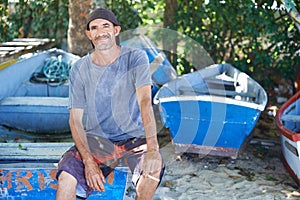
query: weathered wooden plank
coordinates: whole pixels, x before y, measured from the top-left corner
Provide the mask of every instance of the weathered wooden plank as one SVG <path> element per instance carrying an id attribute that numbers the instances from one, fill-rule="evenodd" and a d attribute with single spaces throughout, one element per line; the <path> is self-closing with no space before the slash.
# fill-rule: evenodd
<path id="1" fill-rule="evenodd" d="M 48 159 L 54 157 L 58 160 L 62 155 L 74 143 L 0 143 L 0 199 L 22 199 L 26 200 L 37 199 L 55 199 L 57 187 L 56 172 L 56 162 L 47 162 L 46 158 Z M 128 169 L 123 167 L 117 167 L 109 177 L 104 185 L 106 190 L 105 192 L 93 192 L 89 198 L 90 200 L 103 199 L 123 199 L 126 191 L 128 180 Z M 42 159 L 37 161 L 27 161 L 28 158 L 35 159 Z M 19 162 L 16 158 L 21 159 Z"/>
<path id="2" fill-rule="evenodd" d="M 0 160 L 4 161 L 7 160 L 59 160 L 65 151 L 73 145 L 72 141 L 69 143 L 0 143 Z"/>
<path id="3" fill-rule="evenodd" d="M 5 55 L 9 53 L 9 51 L 0 51 L 0 56 L 1 56 Z"/>
<path id="4" fill-rule="evenodd" d="M 31 53 L 38 50 L 45 50 L 51 48 L 55 45 L 55 41 L 54 39 L 44 38 L 16 38 L 9 42 L 0 43 L 0 62 L 4 62 L 9 60 L 12 59 L 17 58 L 22 55 L 27 53 Z"/>
<path id="5" fill-rule="evenodd" d="M 13 51 L 18 50 L 22 50 L 26 47 L 12 47 L 4 46 L 0 46 L 0 51 Z"/>
<path id="6" fill-rule="evenodd" d="M 14 38 L 13 41 L 29 42 L 50 42 L 54 41 L 53 39 L 45 38 Z"/>
<path id="7" fill-rule="evenodd" d="M 26 96 L 24 97 L 8 97 L 3 99 L 0 103 L 1 106 L 27 106 L 25 105 L 31 106 L 29 105 L 38 106 L 40 105 L 45 106 L 67 106 L 68 104 L 68 98 L 66 97 L 34 97 L 30 96 L 26 97 Z"/>
<path id="8" fill-rule="evenodd" d="M 10 42 L 5 42 L 1 44 L 0 45 L 1 46 L 33 46 L 31 45 L 35 46 L 39 45 L 46 42 L 41 41 L 27 41 L 29 42 L 23 41 L 25 42 L 21 41 L 12 41 Z"/>
<path id="9" fill-rule="evenodd" d="M 55 199 L 57 187 L 56 173 L 56 169 L 53 167 L 48 169 L 42 168 L 30 168 L 26 169 L 22 168 L 9 168 L 11 169 L 0 168 L 0 199 L 20 199 L 24 200 L 43 199 Z M 127 188 L 128 170 L 126 169 L 118 168 L 113 171 L 113 175 L 109 177 L 104 185 L 105 189 L 105 192 L 100 192 L 94 191 L 88 199 L 90 200 L 103 199 L 101 200 L 123 199 Z"/>

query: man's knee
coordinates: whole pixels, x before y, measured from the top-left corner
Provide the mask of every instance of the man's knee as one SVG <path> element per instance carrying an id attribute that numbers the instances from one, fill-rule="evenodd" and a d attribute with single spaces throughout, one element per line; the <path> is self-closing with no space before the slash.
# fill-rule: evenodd
<path id="1" fill-rule="evenodd" d="M 64 171 L 63 171 L 59 174 L 58 179 L 58 190 L 62 190 L 66 192 L 67 191 L 72 193 L 76 193 L 77 180 L 70 174 Z"/>
<path id="2" fill-rule="evenodd" d="M 76 198 L 76 192 L 77 180 L 70 174 L 64 171 L 63 171 L 59 174 L 58 179 L 58 187 L 56 195 L 56 200 L 65 200 L 63 199 L 75 200 Z"/>
<path id="3" fill-rule="evenodd" d="M 77 180 L 70 174 L 67 172 L 63 171 L 59 174 L 58 178 L 58 182 L 62 183 L 66 182 L 67 183 L 73 184 L 71 183 L 75 184 L 73 183 L 77 184 Z"/>

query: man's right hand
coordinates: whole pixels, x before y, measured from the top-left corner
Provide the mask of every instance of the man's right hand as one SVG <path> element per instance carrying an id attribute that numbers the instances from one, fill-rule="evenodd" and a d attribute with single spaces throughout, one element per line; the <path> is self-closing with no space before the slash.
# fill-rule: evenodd
<path id="1" fill-rule="evenodd" d="M 85 175 L 87 183 L 87 185 L 95 190 L 100 191 L 100 192 L 105 191 L 104 184 L 106 182 L 105 178 L 102 173 L 99 167 L 96 162 L 92 159 L 88 159 L 90 160 L 85 160 L 84 164 L 85 166 Z"/>

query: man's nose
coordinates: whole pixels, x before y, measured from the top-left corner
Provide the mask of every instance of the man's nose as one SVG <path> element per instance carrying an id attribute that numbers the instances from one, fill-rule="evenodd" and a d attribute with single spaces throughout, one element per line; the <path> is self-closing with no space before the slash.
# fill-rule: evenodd
<path id="1" fill-rule="evenodd" d="M 102 34 L 106 33 L 105 29 L 100 27 L 97 27 L 96 30 L 97 33 L 101 33 Z"/>

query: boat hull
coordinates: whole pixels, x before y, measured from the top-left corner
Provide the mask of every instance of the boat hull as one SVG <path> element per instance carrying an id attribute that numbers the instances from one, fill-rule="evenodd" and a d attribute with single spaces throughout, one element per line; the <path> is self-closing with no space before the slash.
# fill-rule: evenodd
<path id="1" fill-rule="evenodd" d="M 300 187 L 300 154 L 299 156 L 300 148 L 300 92 L 298 92 L 281 106 L 277 113 L 275 118 L 276 124 L 280 132 L 283 161 L 283 162 L 287 170 L 298 185 Z"/>
<path id="2" fill-rule="evenodd" d="M 43 133 L 43 136 L 47 136 L 48 134 L 59 133 L 66 133 L 70 131 L 69 124 L 69 119 L 68 98 L 54 97 L 12 97 L 4 99 L 1 103 L 0 110 L 0 118 L 1 124 L 7 127 L 16 129 L 21 130 L 26 132 L 39 133 Z"/>
<path id="3" fill-rule="evenodd" d="M 281 143 L 283 159 L 283 163 L 289 173 L 298 185 L 300 186 L 300 159 L 299 155 L 300 147 L 300 141 L 293 142 L 282 134 L 281 135 Z"/>
<path id="4" fill-rule="evenodd" d="M 75 144 L 71 142 L 47 143 L 43 142 L 37 143 L 27 143 L 0 143 L 0 199 L 20 199 L 24 200 L 41 199 L 55 199 L 57 187 L 56 172 L 57 174 L 57 164 L 61 157 L 68 149 Z M 105 192 L 93 192 L 91 196 L 87 199 L 123 199 L 125 193 L 128 180 L 127 180 L 129 169 L 124 166 L 119 166 L 114 169 L 113 174 L 111 174 L 107 177 L 105 185 Z"/>
<path id="5" fill-rule="evenodd" d="M 54 168 L 31 168 L 25 168 L 13 169 L 15 168 L 8 169 L 4 168 L 0 168 L 0 199 L 20 199 L 24 200 L 41 199 L 55 199 L 57 187 L 56 172 L 57 170 Z M 113 171 L 113 178 L 111 183 L 107 180 L 104 186 L 105 188 L 105 192 L 93 192 L 88 199 L 96 200 L 97 199 L 123 199 L 126 191 L 127 177 L 128 173 L 126 169 L 117 169 Z"/>
<path id="6" fill-rule="evenodd" d="M 251 133 L 260 115 L 260 110 L 236 104 L 227 104 L 225 98 L 223 102 L 219 101 L 209 101 L 198 97 L 197 100 L 164 101 L 164 99 L 161 99 L 160 106 L 160 110 L 163 122 L 166 127 L 169 128 L 176 153 L 183 152 L 188 152 L 193 153 L 206 154 L 236 158 L 238 155 L 239 150 L 245 140 Z"/>
<path id="7" fill-rule="evenodd" d="M 66 133 L 70 131 L 68 121 L 69 117 L 68 102 L 68 98 L 69 88 L 67 80 L 61 81 L 56 81 L 56 79 L 34 76 L 34 74 L 41 74 L 43 67 L 49 59 L 54 58 L 61 59 L 70 67 L 79 57 L 59 49 L 51 49 L 39 53 L 26 55 L 17 62 L 0 71 L 1 83 L 2 87 L 0 89 L 0 125 L 17 131 L 21 131 L 39 134 L 42 136 L 47 136 L 51 134 L 62 133 Z"/>

